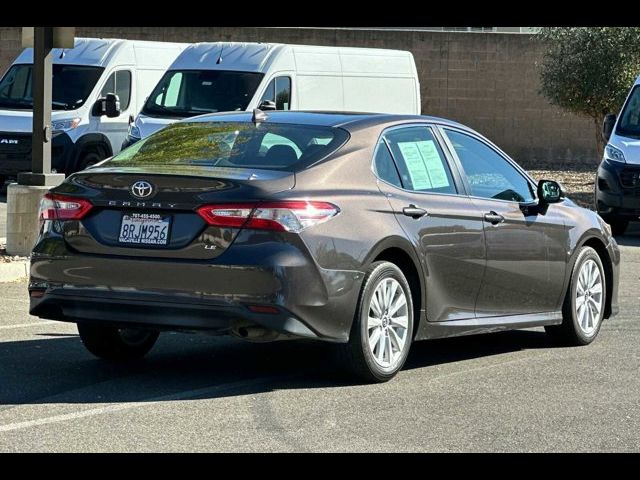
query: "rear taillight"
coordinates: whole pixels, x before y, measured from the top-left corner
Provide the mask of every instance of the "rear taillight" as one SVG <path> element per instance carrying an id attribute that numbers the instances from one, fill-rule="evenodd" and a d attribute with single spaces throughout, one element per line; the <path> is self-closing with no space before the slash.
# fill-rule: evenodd
<path id="1" fill-rule="evenodd" d="M 46 193 L 41 201 L 40 208 L 40 220 L 78 220 L 84 217 L 93 206 L 88 200 L 50 193 Z"/>
<path id="2" fill-rule="evenodd" d="M 328 220 L 339 212 L 339 208 L 331 203 L 314 201 L 280 201 L 274 202 L 206 205 L 197 209 L 198 214 L 210 225 L 224 227 L 257 229 L 292 232 L 297 233 L 307 228 L 324 222 Z"/>

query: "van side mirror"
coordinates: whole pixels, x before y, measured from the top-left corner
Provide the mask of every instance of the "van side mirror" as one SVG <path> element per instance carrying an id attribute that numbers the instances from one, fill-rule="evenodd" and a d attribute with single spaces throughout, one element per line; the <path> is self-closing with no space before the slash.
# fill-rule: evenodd
<path id="1" fill-rule="evenodd" d="M 559 183 L 555 181 L 551 180 L 540 180 L 537 187 L 537 194 L 540 204 L 546 204 L 557 203 L 561 201 L 566 195 L 566 191 L 563 186 Z"/>
<path id="2" fill-rule="evenodd" d="M 276 110 L 276 103 L 273 101 L 267 100 L 263 100 L 257 108 L 263 111 L 272 110 Z"/>
<path id="3" fill-rule="evenodd" d="M 603 122 L 602 131 L 602 137 L 606 143 L 608 142 L 611 136 L 616 120 L 616 114 L 607 114 L 604 118 Z"/>
<path id="4" fill-rule="evenodd" d="M 96 116 L 105 116 L 105 115 L 109 118 L 115 118 L 121 115 L 120 103 L 118 95 L 109 92 L 106 96 L 97 100 L 92 113 Z"/>

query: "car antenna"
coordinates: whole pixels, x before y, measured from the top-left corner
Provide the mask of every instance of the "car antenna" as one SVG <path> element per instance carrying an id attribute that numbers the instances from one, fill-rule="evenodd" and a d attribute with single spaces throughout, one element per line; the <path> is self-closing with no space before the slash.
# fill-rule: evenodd
<path id="1" fill-rule="evenodd" d="M 256 126 L 260 123 L 267 120 L 268 119 L 268 115 L 264 112 L 258 108 L 254 108 L 256 109 L 253 109 L 252 122 L 256 124 Z"/>
<path id="2" fill-rule="evenodd" d="M 216 64 L 221 64 L 223 60 L 222 54 L 224 49 L 224 46 L 221 46 L 221 50 L 219 56 L 219 57 L 216 62 Z"/>

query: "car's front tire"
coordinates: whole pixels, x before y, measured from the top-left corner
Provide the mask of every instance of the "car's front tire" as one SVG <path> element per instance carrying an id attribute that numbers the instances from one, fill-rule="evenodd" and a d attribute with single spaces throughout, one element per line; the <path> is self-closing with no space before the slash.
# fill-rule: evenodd
<path id="1" fill-rule="evenodd" d="M 563 306 L 563 321 L 561 325 L 548 326 L 544 328 L 552 337 L 563 344 L 577 346 L 591 344 L 598 334 L 603 320 L 606 303 L 606 278 L 601 259 L 593 248 L 585 246 L 579 252 L 572 271 L 571 280 Z"/>
<path id="2" fill-rule="evenodd" d="M 382 261 L 372 263 L 365 275 L 357 308 L 348 343 L 340 345 L 340 360 L 347 369 L 361 379 L 368 382 L 386 382 L 395 376 L 405 363 L 413 339 L 414 312 L 410 286 L 402 271 L 393 263 Z"/>
<path id="3" fill-rule="evenodd" d="M 90 323 L 78 323 L 77 327 L 82 341 L 87 350 L 97 357 L 107 360 L 116 361 L 122 361 L 133 360 L 141 358 L 148 353 L 155 344 L 160 333 L 156 331 L 137 329 L 124 329 L 108 326 L 98 325 Z"/>

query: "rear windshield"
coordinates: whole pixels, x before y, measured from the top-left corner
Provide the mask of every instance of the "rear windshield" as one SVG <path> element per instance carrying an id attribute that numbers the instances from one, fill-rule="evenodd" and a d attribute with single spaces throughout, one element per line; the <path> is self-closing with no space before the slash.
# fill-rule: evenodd
<path id="1" fill-rule="evenodd" d="M 288 124 L 282 124 L 219 122 L 192 122 L 173 124 L 136 143 L 121 152 L 103 165 L 107 167 L 125 166 L 130 167 L 141 167 L 161 165 L 250 168 L 294 171 L 300 170 L 336 150 L 350 137 L 345 130 L 339 128 Z"/>
<path id="2" fill-rule="evenodd" d="M 634 138 L 640 138 L 640 85 L 635 86 L 626 103 L 620 115 L 620 118 L 616 130 L 616 134 L 619 135 Z"/>

